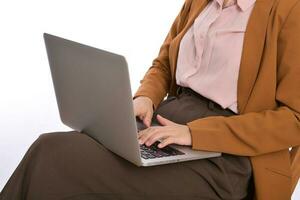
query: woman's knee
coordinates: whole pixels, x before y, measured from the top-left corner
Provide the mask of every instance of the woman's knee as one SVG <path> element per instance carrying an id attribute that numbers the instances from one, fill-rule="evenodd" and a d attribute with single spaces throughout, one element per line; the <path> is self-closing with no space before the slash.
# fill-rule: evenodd
<path id="1" fill-rule="evenodd" d="M 80 138 L 84 137 L 84 135 L 78 132 L 74 131 L 69 131 L 71 132 L 59 132 L 47 133 L 41 134 L 35 142 L 35 146 L 36 144 L 38 146 L 40 150 L 43 149 L 49 151 L 54 151 L 64 147 L 69 144 L 72 144 L 74 140 L 78 140 L 78 138 Z"/>
<path id="2" fill-rule="evenodd" d="M 74 165 L 74 162 L 78 164 L 83 162 L 86 163 L 97 163 L 103 165 L 104 161 L 108 163 L 115 162 L 118 156 L 112 156 L 113 154 L 102 145 L 98 143 L 90 137 L 88 135 L 76 132 L 60 132 L 58 133 L 49 133 L 43 134 L 38 138 L 33 146 L 33 151 L 31 154 L 40 162 L 52 163 L 54 165 L 53 163 L 62 163 L 65 165 Z"/>

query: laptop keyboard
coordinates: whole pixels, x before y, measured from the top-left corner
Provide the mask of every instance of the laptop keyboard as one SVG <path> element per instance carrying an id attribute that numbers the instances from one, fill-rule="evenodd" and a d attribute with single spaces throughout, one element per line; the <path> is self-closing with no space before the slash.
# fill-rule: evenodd
<path id="1" fill-rule="evenodd" d="M 167 146 L 163 148 L 159 148 L 158 145 L 160 142 L 156 141 L 158 142 L 156 142 L 150 146 L 149 147 L 144 144 L 142 145 L 140 145 L 141 153 L 142 158 L 147 159 L 159 158 L 164 157 L 180 155 L 182 155 L 186 154 L 169 146 Z"/>

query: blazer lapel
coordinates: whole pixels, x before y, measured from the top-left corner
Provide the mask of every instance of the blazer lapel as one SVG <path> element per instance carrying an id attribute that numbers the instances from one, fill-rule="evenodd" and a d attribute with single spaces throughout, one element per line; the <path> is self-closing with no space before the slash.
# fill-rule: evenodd
<path id="1" fill-rule="evenodd" d="M 263 52 L 265 42 L 265 38 L 267 29 L 269 15 L 272 7 L 274 3 L 274 0 L 257 0 L 254 7 L 248 22 L 244 38 L 243 50 L 242 55 L 239 73 L 238 82 L 238 89 L 237 95 L 238 107 L 238 111 L 240 114 L 244 112 L 245 108 L 250 96 L 251 92 L 253 88 L 259 71 L 260 63 Z"/>

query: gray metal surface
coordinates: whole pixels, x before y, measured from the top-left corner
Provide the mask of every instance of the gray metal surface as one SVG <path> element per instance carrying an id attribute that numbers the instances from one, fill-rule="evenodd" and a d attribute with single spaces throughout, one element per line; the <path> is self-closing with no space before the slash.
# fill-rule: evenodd
<path id="1" fill-rule="evenodd" d="M 131 92 L 129 75 L 126 61 L 123 56 L 115 54 L 67 40 L 48 34 L 44 34 L 44 38 L 45 42 L 54 86 L 61 119 L 64 124 L 76 130 L 87 134 L 103 144 L 106 148 L 137 165 L 141 165 L 140 151 L 137 139 L 137 131 L 133 109 Z"/>

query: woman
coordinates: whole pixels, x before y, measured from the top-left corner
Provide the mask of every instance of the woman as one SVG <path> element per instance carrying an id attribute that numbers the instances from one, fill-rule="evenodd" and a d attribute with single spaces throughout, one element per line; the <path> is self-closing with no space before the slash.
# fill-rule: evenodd
<path id="1" fill-rule="evenodd" d="M 3 190 L 1 199 L 170 199 L 236 199 L 281 200 L 290 199 L 292 190 L 299 175 L 299 158 L 298 147 L 300 143 L 300 70 L 300 40 L 298 36 L 300 31 L 300 0 L 186 0 L 163 44 L 158 55 L 144 77 L 139 88 L 134 97 L 134 113 L 149 127 L 139 133 L 139 143 L 149 145 L 160 139 L 159 149 L 169 144 L 191 145 L 193 149 L 223 152 L 222 157 L 144 168 L 139 168 L 106 150 L 102 145 L 95 142 L 85 135 L 76 132 L 43 134 L 31 147 Z M 162 127 L 150 127 L 151 119 L 160 121 Z M 162 101 L 167 93 L 169 98 Z M 289 147 L 293 147 L 290 155 Z"/>

